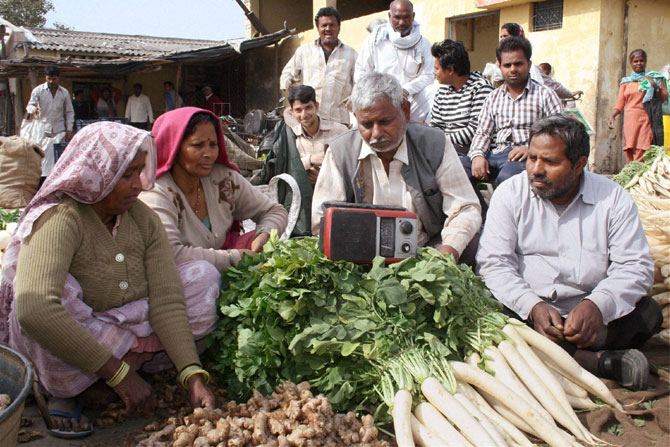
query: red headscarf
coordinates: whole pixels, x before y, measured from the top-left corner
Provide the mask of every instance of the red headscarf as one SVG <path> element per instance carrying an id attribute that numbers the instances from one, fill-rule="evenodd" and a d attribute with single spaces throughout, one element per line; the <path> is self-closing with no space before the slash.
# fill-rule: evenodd
<path id="1" fill-rule="evenodd" d="M 206 113 L 212 116 L 217 121 L 216 130 L 219 149 L 219 153 L 215 162 L 229 167 L 239 172 L 239 168 L 228 159 L 223 132 L 220 121 L 215 114 L 208 110 L 195 107 L 182 107 L 165 113 L 158 117 L 153 126 L 152 132 L 155 138 L 157 153 L 157 162 L 156 179 L 169 172 L 175 161 L 181 145 L 187 125 L 195 113 Z"/>

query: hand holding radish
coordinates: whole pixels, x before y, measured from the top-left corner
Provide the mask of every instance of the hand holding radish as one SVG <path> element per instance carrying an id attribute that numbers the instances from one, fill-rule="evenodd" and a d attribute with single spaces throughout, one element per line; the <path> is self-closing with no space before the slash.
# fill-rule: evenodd
<path id="1" fill-rule="evenodd" d="M 563 332 L 564 328 L 562 318 L 558 311 L 552 306 L 544 302 L 538 302 L 532 309 L 530 314 L 534 324 L 534 329 L 541 334 L 553 341 L 557 342 L 564 339 Z"/>
<path id="2" fill-rule="evenodd" d="M 564 333 L 565 339 L 573 343 L 577 344 L 578 348 L 587 348 L 591 346 L 596 342 L 599 333 L 603 327 L 603 322 L 602 315 L 596 304 L 592 301 L 585 299 L 571 311 L 566 320 Z"/>

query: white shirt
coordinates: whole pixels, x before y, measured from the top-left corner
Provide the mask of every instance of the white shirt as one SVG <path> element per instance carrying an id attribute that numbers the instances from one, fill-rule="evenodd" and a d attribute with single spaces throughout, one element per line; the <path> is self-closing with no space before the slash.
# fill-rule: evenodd
<path id="1" fill-rule="evenodd" d="M 153 113 L 150 100 L 148 96 L 144 94 L 140 94 L 139 97 L 133 94 L 128 99 L 125 113 L 125 117 L 130 121 L 128 122 L 143 123 L 147 122 L 153 123 L 154 119 Z"/>
<path id="2" fill-rule="evenodd" d="M 424 37 L 413 47 L 406 49 L 398 49 L 388 37 L 375 44 L 377 34 L 373 32 L 366 38 L 356 63 L 356 68 L 354 76 L 354 82 L 358 82 L 361 77 L 374 71 L 391 74 L 398 79 L 402 86 L 410 95 L 411 111 L 411 119 L 418 122 L 427 121 L 432 104 L 432 91 L 425 89 L 434 82 L 433 61 L 430 42 Z"/>
<path id="3" fill-rule="evenodd" d="M 315 89 L 317 101 L 319 105 L 319 114 L 326 119 L 348 125 L 349 121 L 349 113 L 347 109 L 347 101 L 352 91 L 355 65 L 357 53 L 353 48 L 339 41 L 326 62 L 324 52 L 318 38 L 313 42 L 307 43 L 299 47 L 282 71 L 280 79 L 280 88 L 286 89 L 295 84 L 309 85 Z"/>
<path id="4" fill-rule="evenodd" d="M 443 159 L 435 174 L 443 198 L 442 205 L 443 212 L 448 216 L 441 232 L 442 244 L 451 246 L 461 254 L 481 225 L 481 209 L 479 203 L 450 139 L 446 138 Z M 373 204 L 401 206 L 412 212 L 417 213 L 401 171 L 403 164 L 409 164 L 407 144 L 404 138 L 389 166 L 389 174 L 387 175 L 381 160 L 371 148 L 363 140 L 358 160 L 360 161 L 369 157 L 372 165 L 373 187 Z M 329 150 L 326 155 L 315 186 L 312 204 L 312 230 L 314 235 L 318 235 L 320 221 L 323 214 L 321 203 L 328 201 L 346 201 L 346 194 L 343 177 Z M 428 241 L 428 235 L 423 229 L 419 215 L 419 245 L 424 246 Z"/>
<path id="5" fill-rule="evenodd" d="M 43 83 L 33 89 L 26 110 L 29 114 L 34 113 L 38 105 L 40 110 L 39 117 L 39 121 L 44 125 L 45 136 L 54 136 L 59 133 L 73 130 L 74 118 L 74 111 L 68 90 L 60 85 L 55 95 L 52 95 L 47 83 Z"/>
<path id="6" fill-rule="evenodd" d="M 654 267 L 635 203 L 629 194 L 617 184 L 599 175 L 583 171 L 580 188 L 575 198 L 560 215 L 550 201 L 541 198 L 531 191 L 526 172 L 521 173 L 502 183 L 493 194 L 477 255 L 478 273 L 482 275 L 487 286 L 498 300 L 526 320 L 534 305 L 544 301 L 556 308 L 564 318 L 583 298 L 593 301 L 598 307 L 606 324 L 631 312 L 639 299 L 646 294 L 653 281 Z"/>

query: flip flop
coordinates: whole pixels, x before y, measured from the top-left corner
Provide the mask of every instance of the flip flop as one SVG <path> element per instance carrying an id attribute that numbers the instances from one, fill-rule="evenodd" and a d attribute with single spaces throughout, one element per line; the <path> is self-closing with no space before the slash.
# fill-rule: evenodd
<path id="1" fill-rule="evenodd" d="M 53 436 L 61 438 L 71 439 L 87 437 L 93 433 L 93 427 L 91 423 L 91 428 L 88 430 L 76 431 L 65 430 L 54 428 L 48 428 L 49 433 Z M 79 403 L 76 409 L 70 413 L 59 410 L 48 410 L 49 415 L 70 419 L 79 419 L 83 410 L 83 406 Z"/>
<path id="2" fill-rule="evenodd" d="M 69 439 L 83 438 L 92 434 L 94 430 L 92 423 L 90 430 L 79 431 L 77 432 L 55 428 L 51 416 L 55 416 L 73 419 L 78 419 L 83 411 L 83 406 L 79 404 L 73 413 L 69 413 L 58 410 L 49 410 L 47 404 L 46 400 L 42 394 L 38 380 L 36 377 L 33 383 L 33 393 L 39 410 L 41 414 L 48 432 L 55 437 Z"/>

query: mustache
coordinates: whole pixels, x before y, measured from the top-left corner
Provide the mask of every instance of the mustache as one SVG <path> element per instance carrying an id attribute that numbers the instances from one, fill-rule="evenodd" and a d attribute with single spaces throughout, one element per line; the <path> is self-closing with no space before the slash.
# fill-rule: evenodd
<path id="1" fill-rule="evenodd" d="M 529 180 L 532 182 L 538 180 L 536 181 L 540 181 L 548 185 L 551 185 L 551 181 L 549 180 L 547 176 L 543 175 L 536 175 L 533 174 L 529 175 Z"/>
<path id="2" fill-rule="evenodd" d="M 376 138 L 371 138 L 368 143 L 370 146 L 384 144 L 392 142 L 393 141 L 389 138 L 385 137 L 380 137 L 382 138 L 374 139 Z"/>

